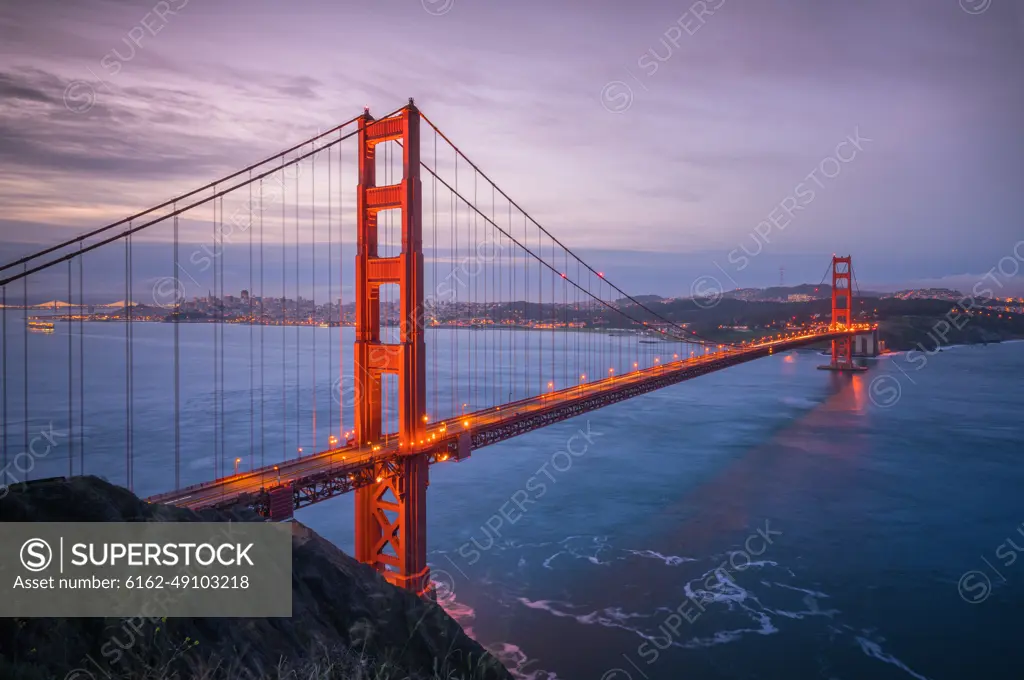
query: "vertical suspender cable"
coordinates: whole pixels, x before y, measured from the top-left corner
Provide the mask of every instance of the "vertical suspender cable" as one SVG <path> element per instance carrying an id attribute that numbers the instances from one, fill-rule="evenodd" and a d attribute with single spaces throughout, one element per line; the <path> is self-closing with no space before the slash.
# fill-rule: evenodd
<path id="1" fill-rule="evenodd" d="M 180 435 L 180 330 L 181 296 L 178 285 L 179 257 L 179 217 L 175 215 L 173 228 L 174 242 L 173 247 L 174 269 L 172 280 L 174 284 L 175 303 L 174 308 L 174 367 L 174 455 L 175 489 L 181 489 L 180 472 L 180 452 L 181 448 Z M 175 202 L 174 211 L 178 211 Z"/>
<path id="2" fill-rule="evenodd" d="M 24 443 L 24 452 L 29 450 L 29 380 L 28 323 L 28 277 L 26 274 L 23 279 L 23 309 L 24 323 L 23 334 L 24 338 L 23 351 L 23 381 Z M 27 273 L 27 262 L 24 267 Z"/>
<path id="3" fill-rule="evenodd" d="M 260 206 L 259 210 L 260 220 L 260 249 L 259 253 L 260 265 L 260 301 L 259 305 L 260 315 L 260 433 L 260 468 L 265 467 L 265 331 L 266 324 L 265 303 L 264 270 L 264 215 L 263 192 L 263 179 L 260 179 L 259 196 Z"/>
<path id="4" fill-rule="evenodd" d="M 498 405 L 501 388 L 499 381 L 502 375 L 496 363 L 498 353 L 496 345 L 498 340 L 505 340 L 501 336 L 495 337 L 494 332 L 499 328 L 495 323 L 494 313 L 499 308 L 496 302 L 502 298 L 495 295 L 495 273 L 498 268 L 497 258 L 491 256 L 487 261 L 493 267 L 487 267 L 490 271 L 490 294 L 488 295 L 484 287 L 483 302 L 488 310 L 486 319 L 493 323 L 487 325 L 490 332 L 485 337 L 490 338 L 490 350 L 488 354 L 490 358 L 490 399 L 492 406 Z M 495 222 L 495 201 L 497 194 L 494 183 L 490 187 L 490 221 Z M 486 230 L 488 242 L 492 237 L 494 231 Z M 489 244 L 493 249 L 495 245 L 493 241 Z"/>
<path id="5" fill-rule="evenodd" d="M 527 224 L 524 218 L 523 227 L 523 235 L 520 248 L 522 256 L 522 278 L 524 285 L 524 300 L 523 315 L 525 332 L 523 337 L 524 343 L 524 359 L 526 363 L 524 370 L 524 377 L 525 397 L 544 392 L 540 385 L 540 371 L 534 372 L 530 370 L 536 356 L 536 352 L 533 345 L 538 333 L 532 332 L 535 313 L 530 306 L 533 301 L 531 290 L 531 285 L 533 278 L 530 259 L 527 255 L 528 232 Z M 532 388 L 535 375 L 538 381 L 537 389 Z"/>
<path id="6" fill-rule="evenodd" d="M 133 279 L 134 275 L 134 264 L 133 237 L 130 233 L 128 238 L 129 256 L 129 279 L 128 283 L 129 297 L 129 400 L 130 407 L 129 428 L 129 442 L 131 483 L 130 490 L 134 490 L 134 303 L 133 299 L 134 293 Z"/>
<path id="7" fill-rule="evenodd" d="M 287 429 L 288 425 L 287 396 L 287 373 L 286 364 L 288 313 L 287 306 L 287 265 L 286 202 L 287 180 L 284 168 L 284 158 L 282 157 L 281 166 L 282 205 L 281 212 L 281 232 L 282 292 L 281 303 L 282 307 L 281 338 L 282 342 L 281 351 L 282 429 L 282 461 L 287 460 Z"/>
<path id="8" fill-rule="evenodd" d="M 580 370 L 579 339 L 579 333 L 574 333 L 574 372 L 579 374 Z M 580 302 L 579 289 L 574 286 L 574 319 L 586 318 L 585 314 L 580 311 Z M 576 264 L 577 262 L 576 280 L 579 281 L 580 277 L 579 259 L 577 257 Z"/>
<path id="9" fill-rule="evenodd" d="M 129 370 L 130 358 L 129 325 L 128 321 L 130 300 L 130 296 L 128 288 L 129 272 L 128 266 L 129 259 L 128 238 L 126 237 L 124 242 L 125 246 L 125 271 L 124 308 L 123 313 L 124 317 L 125 345 L 125 458 L 126 486 L 131 490 L 130 439 L 130 409 L 129 392 L 130 374 Z"/>
<path id="10" fill-rule="evenodd" d="M 68 337 L 68 377 L 67 381 L 68 397 L 68 477 L 73 476 L 74 447 L 73 408 L 73 340 L 72 307 L 73 302 L 72 287 L 72 260 L 68 260 L 68 300 L 66 326 Z"/>
<path id="11" fill-rule="evenodd" d="M 479 333 L 471 333 L 471 339 L 470 350 L 471 378 L 470 382 L 472 402 L 472 410 L 478 410 L 482 405 L 479 399 L 479 354 L 478 345 Z M 468 292 L 470 299 L 470 327 L 472 331 L 472 318 L 477 311 L 479 300 L 477 293 L 478 283 L 478 276 L 474 275 L 471 287 Z M 472 215 L 473 219 L 473 234 L 471 242 L 474 249 L 469 254 L 470 259 L 476 258 L 478 251 L 478 213 L 474 210 Z M 478 205 L 478 173 L 474 172 L 473 176 L 474 182 L 474 195 L 473 206 Z"/>
<path id="12" fill-rule="evenodd" d="M 249 449 L 249 466 L 251 471 L 254 467 L 255 429 L 255 388 L 254 333 L 253 302 L 254 289 L 253 282 L 253 229 L 252 173 L 250 169 L 248 188 L 248 209 L 249 215 L 246 228 L 249 236 L 249 256 L 248 269 L 249 277 L 247 301 L 248 302 L 247 319 L 249 327 L 249 386 L 250 408 Z"/>
<path id="13" fill-rule="evenodd" d="M 514 401 L 518 392 L 517 377 L 515 373 L 515 367 L 518 362 L 516 354 L 517 340 L 519 326 L 518 322 L 519 318 L 517 304 L 518 295 L 516 286 L 515 263 L 517 258 L 516 253 L 516 246 L 513 239 L 512 214 L 512 205 L 509 201 L 508 212 L 508 229 L 509 239 L 508 268 L 510 299 L 510 316 L 512 323 L 510 330 L 511 336 L 510 344 L 511 350 L 509 365 L 509 401 Z"/>
<path id="14" fill-rule="evenodd" d="M 219 353 L 218 359 L 220 367 L 219 372 L 220 383 L 219 388 L 219 406 L 218 410 L 220 421 L 220 438 L 221 466 L 222 474 L 226 475 L 227 463 L 225 425 L 225 375 L 226 367 L 224 359 L 225 351 L 225 312 L 224 301 L 225 295 L 224 274 L 226 267 L 226 251 L 224 237 L 224 208 L 222 195 L 219 208 L 220 222 L 219 230 L 220 252 L 224 259 L 219 267 L 220 287 L 219 321 L 217 325 L 220 334 Z"/>
<path id="15" fill-rule="evenodd" d="M 568 375 L 568 354 L 569 338 L 568 333 L 570 332 L 569 321 L 568 292 L 568 283 L 564 278 L 562 283 L 563 293 L 563 321 L 564 327 L 562 348 L 563 360 L 563 373 Z M 568 276 L 568 252 L 563 248 L 563 275 Z"/>
<path id="16" fill-rule="evenodd" d="M 79 472 L 84 476 L 85 425 L 84 396 L 84 368 L 85 364 L 84 343 L 84 318 L 85 314 L 84 297 L 84 256 L 82 252 L 84 240 L 80 244 L 79 265 L 79 307 L 80 311 L 79 328 L 79 410 L 79 424 L 80 438 L 79 455 L 80 461 Z"/>
<path id="17" fill-rule="evenodd" d="M 328 376 L 333 376 L 333 243 L 333 199 L 332 192 L 333 188 L 332 149 L 328 146 L 327 153 L 327 170 L 328 174 L 327 183 L 328 213 L 328 286 L 327 307 L 328 369 Z M 331 397 L 328 401 L 328 425 L 329 437 L 333 434 L 333 406 L 334 398 L 332 390 Z M 339 442 L 342 438 L 340 430 L 339 432 Z M 331 443 L 328 439 L 329 449 Z"/>
<path id="18" fill-rule="evenodd" d="M 451 361 L 453 380 L 453 416 L 459 414 L 458 407 L 461 402 L 461 382 L 459 378 L 461 370 L 461 364 L 459 352 L 459 318 L 460 318 L 458 277 L 454 277 L 456 282 L 453 286 L 454 296 L 455 323 L 452 334 L 452 350 Z M 459 203 L 454 193 L 452 197 L 453 213 L 452 230 L 453 238 L 453 249 L 452 268 L 458 261 L 459 244 L 458 237 L 458 221 Z M 454 175 L 455 187 L 455 193 L 458 193 L 458 158 L 456 154 Z"/>
<path id="19" fill-rule="evenodd" d="M 212 229 L 214 257 L 213 256 L 212 290 L 209 294 L 210 298 L 209 303 L 213 310 L 213 334 L 214 338 L 213 351 L 213 379 L 214 383 L 212 415 L 213 419 L 214 457 L 215 479 L 221 476 L 218 430 L 219 422 L 217 414 L 218 403 L 217 392 L 219 384 L 218 379 L 218 348 L 219 338 L 218 334 L 219 318 L 218 310 L 219 302 L 217 294 L 217 272 L 220 255 L 218 250 L 217 233 L 217 201 L 213 199 L 212 204 L 213 214 Z M 218 188 L 214 185 L 214 196 Z"/>
<path id="20" fill-rule="evenodd" d="M 3 337 L 2 358 L 2 408 L 3 430 L 3 440 L 2 444 L 4 469 L 7 469 L 9 456 L 8 449 L 8 431 L 9 427 L 8 414 L 7 369 L 7 287 L 3 285 L 2 294 L 2 312 L 2 333 Z"/>
<path id="21" fill-rule="evenodd" d="M 431 296 L 433 310 L 432 311 L 434 318 L 436 318 L 438 307 L 437 257 L 437 180 L 435 174 L 432 178 L 432 249 L 431 253 L 432 263 L 432 285 L 435 293 Z M 434 339 L 430 342 L 433 359 L 432 363 L 433 371 L 434 404 L 431 413 L 434 420 L 439 420 L 440 411 L 438 377 L 438 345 L 437 340 L 438 334 L 434 332 Z M 437 157 L 437 132 L 434 130 L 434 159 L 433 163 L 435 172 L 439 171 Z M 423 317 L 424 327 L 423 332 L 426 336 L 426 313 Z"/>
<path id="22" fill-rule="evenodd" d="M 301 359 L 300 355 L 301 343 L 301 330 L 302 320 L 301 293 L 299 273 L 300 244 L 299 225 L 299 205 L 300 199 L 299 166 L 295 165 L 295 182 L 294 222 L 295 226 L 295 283 L 296 299 L 295 338 L 296 342 L 295 353 L 295 373 L 296 377 L 295 418 L 296 447 L 301 450 Z"/>
<path id="23" fill-rule="evenodd" d="M 340 262 L 338 274 L 338 392 L 339 397 L 338 414 L 338 429 L 343 431 L 341 436 L 343 444 L 348 440 L 344 435 L 345 423 L 345 399 L 344 395 L 345 357 L 342 348 L 345 342 L 343 333 L 345 314 L 345 231 L 344 184 L 342 178 L 343 168 L 341 154 L 341 130 L 338 135 L 338 258 Z"/>
<path id="24" fill-rule="evenodd" d="M 311 169 L 311 237 L 310 241 L 311 249 L 311 300 L 312 310 L 311 314 L 312 354 L 311 364 L 312 378 L 312 452 L 317 453 L 317 417 L 316 394 L 316 360 L 317 356 L 316 349 L 317 319 L 316 294 L 316 212 L 317 208 L 315 194 L 315 168 L 317 155 L 313 155 L 310 159 Z"/>

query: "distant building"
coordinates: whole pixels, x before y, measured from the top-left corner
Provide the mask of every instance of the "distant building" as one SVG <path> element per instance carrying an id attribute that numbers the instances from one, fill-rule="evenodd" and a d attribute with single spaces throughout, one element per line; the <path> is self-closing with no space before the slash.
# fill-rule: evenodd
<path id="1" fill-rule="evenodd" d="M 813 296 L 805 294 L 789 294 L 787 301 L 790 302 L 807 302 L 811 301 L 815 299 Z"/>
<path id="2" fill-rule="evenodd" d="M 898 291 L 892 295 L 900 300 L 927 299 L 934 299 L 950 301 L 956 301 L 961 300 L 965 297 L 959 291 L 942 288 L 926 288 Z"/>

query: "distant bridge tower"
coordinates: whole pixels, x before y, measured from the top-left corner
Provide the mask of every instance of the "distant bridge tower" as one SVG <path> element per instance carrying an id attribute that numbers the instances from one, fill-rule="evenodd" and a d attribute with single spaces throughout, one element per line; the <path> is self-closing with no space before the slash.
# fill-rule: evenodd
<path id="1" fill-rule="evenodd" d="M 831 325 L 833 329 L 841 330 L 849 328 L 853 323 L 852 265 L 850 256 L 841 257 L 833 255 L 832 262 L 832 314 Z M 830 364 L 820 368 L 842 371 L 858 371 L 864 368 L 853 364 L 853 339 L 851 335 L 840 339 L 832 340 L 832 358 Z"/>
<path id="2" fill-rule="evenodd" d="M 374 470 L 376 482 L 355 491 L 355 544 L 357 560 L 371 565 L 391 583 L 422 594 L 430 583 L 426 559 L 426 491 L 428 484 L 428 462 L 425 454 L 415 453 L 415 443 L 422 440 L 425 429 L 425 353 L 423 332 L 419 322 L 423 305 L 423 261 L 421 219 L 420 142 L 420 115 L 411 98 L 408 106 L 394 116 L 375 122 L 366 109 L 358 125 L 359 177 L 357 200 L 356 304 L 354 365 L 355 387 L 355 435 L 360 445 L 375 444 L 383 438 L 382 379 L 385 374 L 397 374 L 399 411 L 398 438 L 408 455 Z M 400 342 L 382 344 L 380 329 L 380 285 L 397 284 L 400 292 Z M 396 185 L 376 186 L 376 145 L 391 141 L 401 142 L 403 157 L 403 179 Z M 400 209 L 402 252 L 393 258 L 378 256 L 378 212 Z"/>

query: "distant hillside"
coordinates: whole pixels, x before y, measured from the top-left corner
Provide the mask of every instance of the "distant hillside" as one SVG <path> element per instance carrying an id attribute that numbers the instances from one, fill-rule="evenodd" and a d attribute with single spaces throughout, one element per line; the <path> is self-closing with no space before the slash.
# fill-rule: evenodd
<path id="1" fill-rule="evenodd" d="M 657 295 L 650 294 L 646 295 L 636 295 L 632 298 L 641 303 L 646 304 L 660 302 L 667 299 Z M 634 304 L 629 298 L 621 298 L 615 301 L 615 304 L 620 305 Z"/>
<path id="2" fill-rule="evenodd" d="M 724 296 L 729 298 L 756 301 L 786 299 L 791 295 L 806 295 L 817 298 L 825 298 L 831 296 L 831 289 L 830 285 L 815 286 L 810 284 L 801 284 L 796 286 L 784 287 L 778 286 L 760 289 L 748 288 L 724 292 Z"/>
<path id="3" fill-rule="evenodd" d="M 831 285 L 823 283 L 819 285 L 803 284 L 792 286 L 776 286 L 765 288 L 743 288 L 724 292 L 723 297 L 751 301 L 767 301 L 786 300 L 792 295 L 805 295 L 817 299 L 826 299 L 831 297 Z M 854 293 L 856 297 L 882 297 L 884 293 L 855 289 Z"/>
<path id="4" fill-rule="evenodd" d="M 952 302 L 933 299 L 901 299 L 892 297 L 854 296 L 854 320 L 879 323 L 880 336 L 891 350 L 904 350 L 922 346 L 932 348 L 936 345 L 986 343 L 1024 337 L 1024 308 L 1008 308 L 1005 303 L 978 300 L 976 308 L 962 309 Z M 689 299 L 665 299 L 647 304 L 652 313 L 636 309 L 630 314 L 638 321 L 656 325 L 668 322 L 681 325 L 705 339 L 723 342 L 737 342 L 776 333 L 804 324 L 827 323 L 831 316 L 830 290 L 819 291 L 819 297 L 807 301 L 788 302 L 789 291 L 807 290 L 807 286 L 773 289 L 787 293 L 768 300 L 739 299 L 729 296 Z M 634 322 L 612 318 L 607 327 L 632 328 Z"/>

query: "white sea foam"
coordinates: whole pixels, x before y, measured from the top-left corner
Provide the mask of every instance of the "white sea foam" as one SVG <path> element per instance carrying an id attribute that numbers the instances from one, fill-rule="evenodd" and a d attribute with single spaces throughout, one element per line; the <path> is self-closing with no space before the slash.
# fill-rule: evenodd
<path id="1" fill-rule="evenodd" d="M 583 559 L 595 565 L 608 565 L 612 562 L 601 560 L 599 556 L 602 552 L 610 550 L 607 536 L 572 536 L 558 543 L 565 549 L 561 552 L 577 559 Z M 589 543 L 579 539 L 586 539 L 590 539 Z"/>
<path id="2" fill-rule="evenodd" d="M 763 584 L 769 587 L 778 587 L 799 592 L 818 598 L 829 598 L 830 596 L 819 591 L 809 590 L 786 584 L 775 582 L 762 581 Z"/>
<path id="3" fill-rule="evenodd" d="M 668 566 L 677 566 L 686 562 L 696 562 L 695 558 L 671 555 L 667 556 L 655 551 L 649 550 L 626 550 L 627 553 L 635 556 L 660 560 Z"/>
<path id="4" fill-rule="evenodd" d="M 917 680 L 929 680 L 884 651 L 879 644 L 865 637 L 849 626 L 835 621 L 842 611 L 834 608 L 821 608 L 819 600 L 831 599 L 828 594 L 814 589 L 767 580 L 757 580 L 760 586 L 799 593 L 803 608 L 775 608 L 766 606 L 755 594 L 737 583 L 743 573 L 752 569 L 778 568 L 792 575 L 792 571 L 771 560 L 758 560 L 745 565 L 738 570 L 713 567 L 684 584 L 684 593 L 706 613 L 717 607 L 749 619 L 749 624 L 716 631 L 684 640 L 671 640 L 670 644 L 676 648 L 699 649 L 736 642 L 749 635 L 771 635 L 781 632 L 775 620 L 802 620 L 813 617 L 820 617 L 833 623 L 826 624 L 826 628 L 840 635 L 853 635 L 865 655 L 899 668 Z M 661 606 L 649 613 L 627 611 L 620 607 L 595 608 L 578 606 L 568 602 L 547 599 L 531 600 L 525 597 L 517 597 L 518 602 L 525 607 L 560 618 L 573 620 L 581 625 L 595 625 L 623 630 L 665 648 L 666 636 L 659 627 L 674 610 Z M 688 562 L 697 562 L 695 558 L 667 555 L 651 550 L 616 550 L 607 545 L 607 538 L 577 536 L 558 542 L 562 549 L 544 560 L 544 567 L 551 569 L 553 561 L 561 555 L 586 560 L 596 564 L 608 564 L 596 557 L 606 550 L 618 555 L 611 560 L 643 558 L 661 561 L 666 567 L 675 567 Z M 555 677 L 542 671 L 520 672 L 513 670 L 513 676 L 523 680 L 546 680 Z M 514 660 L 505 666 L 513 669 L 518 648 L 505 643 L 502 653 Z M 708 558 L 713 565 L 723 560 L 722 554 Z M 726 560 L 735 553 L 729 552 L 724 555 Z"/>
<path id="5" fill-rule="evenodd" d="M 515 645 L 507 642 L 501 642 L 488 646 L 488 651 L 509 670 L 510 674 L 518 680 L 558 680 L 558 676 L 553 672 L 536 668 L 530 668 L 538 662 L 524 653 L 522 649 Z"/>
<path id="6" fill-rule="evenodd" d="M 769 588 L 777 587 L 803 594 L 802 601 L 806 608 L 802 610 L 794 611 L 772 608 L 766 608 L 767 612 L 791 619 L 801 620 L 807 617 L 820 616 L 833 618 L 842 612 L 837 609 L 822 609 L 817 600 L 831 598 L 828 594 L 819 591 L 801 588 L 787 584 L 775 582 L 761 581 L 761 584 Z"/>
<path id="7" fill-rule="evenodd" d="M 521 648 L 509 642 L 497 642 L 486 647 L 509 671 L 516 680 L 557 680 L 558 676 L 553 672 L 529 667 L 535 665 L 537 661 L 525 654 Z M 467 636 L 479 642 L 470 623 L 475 620 L 476 614 L 473 608 L 457 601 L 456 597 L 452 595 L 439 602 L 442 607 L 463 629 Z"/>
<path id="8" fill-rule="evenodd" d="M 472 626 L 470 625 L 475 618 L 475 610 L 471 607 L 457 601 L 454 595 L 441 598 L 438 603 L 444 611 L 459 624 L 470 638 L 476 639 Z"/>
<path id="9" fill-rule="evenodd" d="M 711 637 L 692 638 L 681 646 L 690 649 L 704 648 L 734 642 L 742 638 L 746 634 L 770 635 L 780 631 L 774 626 L 769 616 L 764 612 L 748 610 L 751 614 L 760 624 L 760 628 L 744 628 L 722 631 L 716 631 Z"/>
<path id="10" fill-rule="evenodd" d="M 807 409 L 812 409 L 818 407 L 819 403 L 810 399 L 795 397 L 782 397 L 781 399 L 782 403 L 796 408 Z"/>
<path id="11" fill-rule="evenodd" d="M 885 653 L 878 643 L 856 635 L 856 639 L 864 653 L 868 656 L 899 668 L 918 680 L 929 680 L 927 677 L 917 673 L 909 668 L 899 660 L 892 656 Z"/>
<path id="12" fill-rule="evenodd" d="M 599 625 L 604 627 L 620 629 L 635 634 L 644 639 L 653 641 L 653 637 L 640 628 L 625 623 L 632 619 L 650 619 L 653 615 L 625 612 L 619 607 L 612 607 L 599 610 L 590 610 L 583 614 L 577 614 L 570 611 L 574 605 L 568 603 L 550 600 L 542 600 L 532 601 L 527 598 L 519 597 L 518 602 L 530 609 L 544 611 L 558 618 L 570 618 L 582 625 Z"/>
<path id="13" fill-rule="evenodd" d="M 543 561 L 543 567 L 550 570 L 554 570 L 551 564 L 555 559 L 561 555 L 566 554 L 565 551 L 558 551 Z"/>

